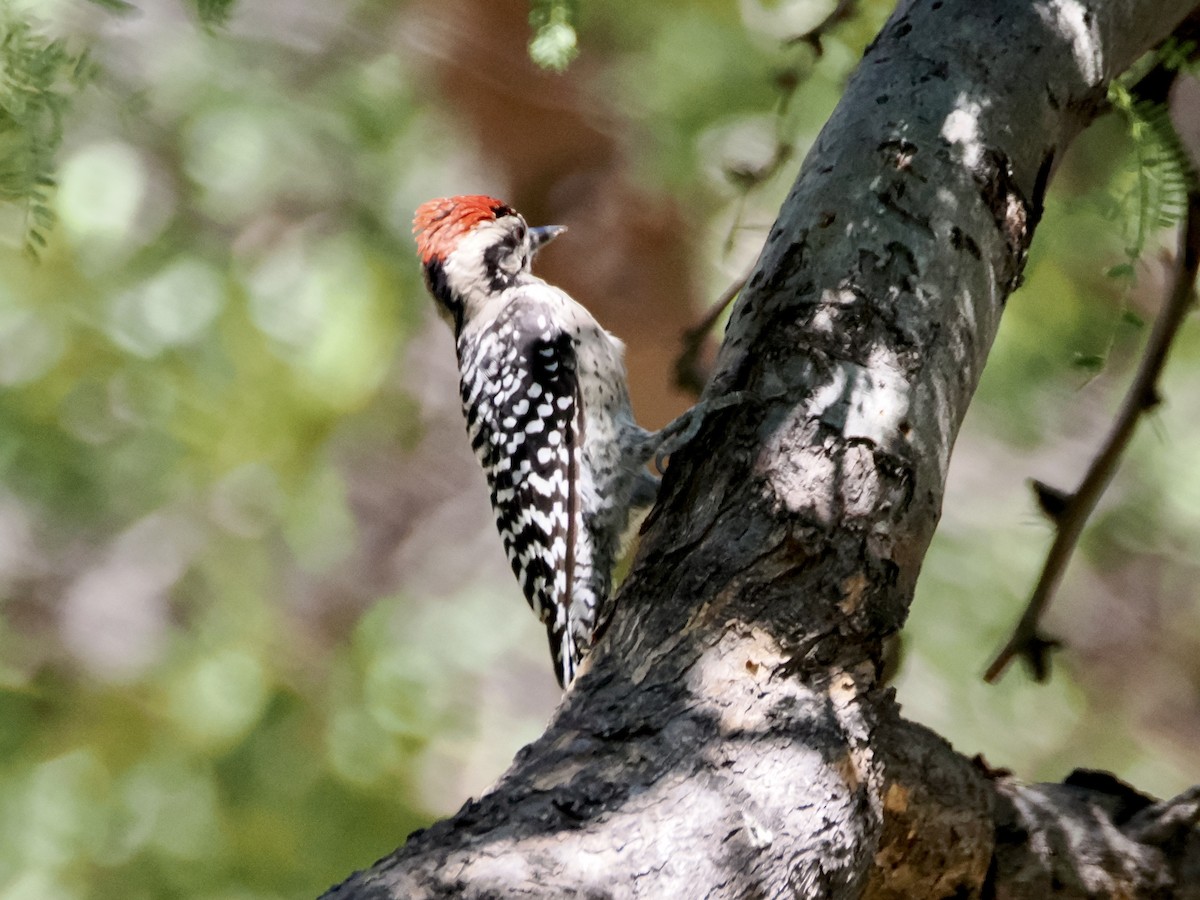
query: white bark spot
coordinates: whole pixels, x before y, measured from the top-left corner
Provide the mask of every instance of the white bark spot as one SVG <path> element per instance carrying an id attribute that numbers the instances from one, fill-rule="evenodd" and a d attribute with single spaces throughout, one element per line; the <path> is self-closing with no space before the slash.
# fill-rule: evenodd
<path id="1" fill-rule="evenodd" d="M 980 140 L 980 127 L 979 118 L 982 111 L 981 104 L 960 94 L 957 100 L 957 108 L 950 112 L 943 124 L 941 135 L 946 141 L 961 146 L 964 162 L 974 169 L 982 159 L 983 146 Z"/>
<path id="2" fill-rule="evenodd" d="M 770 846 L 774 840 L 774 835 L 773 831 L 748 812 L 743 811 L 742 815 L 748 841 L 753 848 L 761 850 Z"/>
<path id="3" fill-rule="evenodd" d="M 1076 65 L 1088 84 L 1094 85 L 1100 83 L 1103 73 L 1103 61 L 1100 36 L 1093 16 L 1092 24 L 1088 23 L 1088 10 L 1080 0 L 1046 0 L 1035 5 L 1034 10 L 1047 26 L 1055 31 L 1069 43 Z"/>
<path id="4" fill-rule="evenodd" d="M 880 348 L 875 349 L 866 369 L 859 369 L 852 390 L 844 433 L 849 438 L 867 438 L 878 446 L 887 447 L 895 442 L 901 424 L 908 414 L 910 386 L 896 362 Z"/>
<path id="5" fill-rule="evenodd" d="M 847 382 L 847 369 L 853 365 L 846 364 L 832 371 L 830 380 L 815 389 L 810 399 L 808 412 L 812 417 L 824 420 L 827 412 L 836 406 L 844 398 Z"/>

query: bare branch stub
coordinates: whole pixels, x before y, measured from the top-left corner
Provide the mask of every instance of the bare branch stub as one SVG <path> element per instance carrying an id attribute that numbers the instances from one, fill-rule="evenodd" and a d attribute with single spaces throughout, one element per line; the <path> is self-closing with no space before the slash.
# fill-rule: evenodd
<path id="1" fill-rule="evenodd" d="M 721 316 L 745 286 L 749 276 L 748 271 L 729 285 L 699 322 L 684 332 L 682 336 L 682 349 L 675 363 L 675 378 L 677 386 L 698 396 L 703 390 L 709 376 L 698 359 L 707 338 Z"/>

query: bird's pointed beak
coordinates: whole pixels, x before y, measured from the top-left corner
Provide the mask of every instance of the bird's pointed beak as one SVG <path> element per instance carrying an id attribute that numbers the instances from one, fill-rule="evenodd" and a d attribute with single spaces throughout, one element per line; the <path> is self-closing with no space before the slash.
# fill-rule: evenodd
<path id="1" fill-rule="evenodd" d="M 536 254 L 543 246 L 567 230 L 567 226 L 555 225 L 529 228 L 529 233 L 531 240 L 532 251 Z"/>

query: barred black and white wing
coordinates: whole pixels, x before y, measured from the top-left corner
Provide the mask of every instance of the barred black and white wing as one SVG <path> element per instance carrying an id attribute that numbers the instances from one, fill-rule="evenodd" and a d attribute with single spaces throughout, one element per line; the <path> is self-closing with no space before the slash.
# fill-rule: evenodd
<path id="1" fill-rule="evenodd" d="M 460 337 L 459 355 L 463 374 L 462 396 L 471 443 L 487 475 L 496 522 L 512 569 L 533 611 L 546 626 L 557 679 L 564 686 L 572 681 L 577 665 L 590 644 L 597 604 L 591 584 L 591 551 L 581 512 L 583 419 L 577 357 L 573 336 L 558 325 L 544 305 L 518 296 L 488 325 Z"/>

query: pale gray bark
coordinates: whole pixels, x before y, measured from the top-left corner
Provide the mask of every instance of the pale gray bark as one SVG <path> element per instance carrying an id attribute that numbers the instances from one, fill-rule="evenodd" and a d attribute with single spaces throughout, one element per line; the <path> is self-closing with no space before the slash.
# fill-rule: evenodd
<path id="1" fill-rule="evenodd" d="M 1009 294 L 1017 285 L 1055 159 L 1100 110 L 1107 82 L 1170 31 L 1195 6 L 1193 0 L 922 0 L 902 4 L 868 52 L 803 168 L 731 319 L 713 391 L 748 390 L 761 399 L 718 414 L 672 463 L 611 628 L 541 739 L 524 749 L 492 791 L 331 892 L 330 897 L 976 897 L 1199 896 L 1200 847 L 1194 794 L 1159 805 L 1101 773 L 1079 773 L 1062 785 L 1025 786 L 960 757 L 941 738 L 901 718 L 888 689 L 877 683 L 882 641 L 901 627 L 938 514 L 950 452 Z"/>

